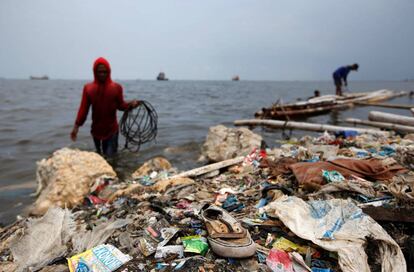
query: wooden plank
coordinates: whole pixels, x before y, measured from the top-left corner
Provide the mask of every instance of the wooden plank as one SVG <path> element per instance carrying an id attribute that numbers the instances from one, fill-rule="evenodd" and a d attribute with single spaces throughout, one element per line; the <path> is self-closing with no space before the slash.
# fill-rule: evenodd
<path id="1" fill-rule="evenodd" d="M 369 106 L 384 107 L 389 108 L 404 109 L 408 109 L 408 110 L 414 107 L 414 105 L 403 105 L 399 104 L 383 103 L 366 102 L 360 101 L 362 102 L 355 102 L 356 105 Z"/>
<path id="2" fill-rule="evenodd" d="M 238 120 L 234 121 L 234 125 L 239 126 L 265 126 L 277 128 L 295 129 L 299 129 L 303 130 L 324 132 L 325 131 L 335 132 L 344 131 L 356 131 L 360 133 L 365 133 L 377 135 L 388 136 L 390 133 L 383 131 L 374 129 L 370 129 L 350 127 L 335 126 L 333 125 L 320 124 L 301 122 L 288 121 L 270 120 L 249 119 L 247 120 Z"/>
<path id="3" fill-rule="evenodd" d="M 367 206 L 363 208 L 362 209 L 364 213 L 365 213 L 377 221 L 402 222 L 411 223 L 414 223 L 414 209 L 412 208 L 399 208 L 381 207 Z"/>
<path id="4" fill-rule="evenodd" d="M 371 121 L 383 122 L 388 123 L 394 123 L 409 126 L 414 126 L 414 117 L 410 117 L 402 115 L 393 114 L 384 112 L 374 111 L 370 111 L 368 119 Z"/>
<path id="5" fill-rule="evenodd" d="M 344 120 L 346 121 L 344 122 L 350 123 L 356 125 L 364 125 L 369 126 L 386 129 L 392 130 L 400 132 L 410 133 L 414 133 L 414 127 L 412 126 L 406 126 L 397 124 L 381 122 L 377 122 L 352 118 L 348 118 Z"/>

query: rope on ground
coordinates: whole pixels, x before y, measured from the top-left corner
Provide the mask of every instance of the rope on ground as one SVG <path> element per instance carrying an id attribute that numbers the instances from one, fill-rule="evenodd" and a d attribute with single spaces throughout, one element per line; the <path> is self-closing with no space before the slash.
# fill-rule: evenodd
<path id="1" fill-rule="evenodd" d="M 153 107 L 149 102 L 145 101 L 140 101 L 140 104 L 135 109 L 131 109 L 124 112 L 120 122 L 120 130 L 121 134 L 125 137 L 125 144 L 124 148 L 133 151 L 138 152 L 142 144 L 149 142 L 155 139 L 157 135 L 157 125 L 158 117 L 157 113 Z"/>

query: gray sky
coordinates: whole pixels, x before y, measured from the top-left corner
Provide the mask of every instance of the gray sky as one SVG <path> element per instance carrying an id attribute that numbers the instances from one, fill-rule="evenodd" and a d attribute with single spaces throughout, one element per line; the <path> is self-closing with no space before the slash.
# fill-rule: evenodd
<path id="1" fill-rule="evenodd" d="M 331 80 L 331 74 L 338 66 L 355 62 L 360 63 L 360 71 L 349 76 L 355 80 L 401 79 L 414 78 L 414 0 L 408 0 L 283 0 L 171 0 L 159 1 L 119 0 L 115 1 L 97 0 L 0 0 L 0 77 L 26 78 L 30 75 L 48 75 L 52 78 L 77 79 L 91 79 L 91 65 L 96 57 L 103 56 L 109 60 L 113 69 L 113 77 L 117 79 L 153 79 L 162 69 L 170 79 L 228 79 L 237 73 L 242 79 L 261 80 Z"/>

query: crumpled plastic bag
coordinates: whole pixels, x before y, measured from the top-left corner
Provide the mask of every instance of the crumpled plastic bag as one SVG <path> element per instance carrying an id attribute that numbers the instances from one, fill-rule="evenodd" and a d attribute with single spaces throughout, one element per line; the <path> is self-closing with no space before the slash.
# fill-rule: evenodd
<path id="1" fill-rule="evenodd" d="M 414 176 L 410 175 L 402 175 L 394 177 L 391 183 L 387 185 L 389 192 L 401 202 L 414 203 Z"/>
<path id="2" fill-rule="evenodd" d="M 120 228 L 132 222 L 132 219 L 117 219 L 100 224 L 90 231 L 81 232 L 77 234 L 72 238 L 73 248 L 73 252 L 82 252 L 105 242 L 112 234 L 115 230 Z"/>
<path id="3" fill-rule="evenodd" d="M 66 244 L 71 238 L 74 232 L 75 225 L 70 211 L 66 209 L 56 208 L 50 208 L 42 218 L 36 219 L 29 219 L 22 237 L 17 237 L 15 241 L 11 244 L 11 251 L 15 261 L 18 265 L 17 271 L 32 270 L 37 270 L 50 263 L 57 258 L 64 256 L 68 251 Z"/>
<path id="4" fill-rule="evenodd" d="M 360 178 L 356 179 L 350 180 L 344 180 L 343 182 L 339 182 L 329 183 L 321 187 L 321 189 L 315 193 L 311 194 L 308 194 L 308 197 L 313 197 L 323 195 L 328 195 L 332 193 L 339 192 L 355 192 L 363 195 L 370 198 L 376 198 L 376 193 L 374 189 L 374 185 L 372 182 L 366 181 Z"/>
<path id="5" fill-rule="evenodd" d="M 133 222 L 129 219 L 119 219 L 100 224 L 91 231 L 75 232 L 76 225 L 69 210 L 57 207 L 49 209 L 43 217 L 38 219 L 29 219 L 23 236 L 15 238 L 11 245 L 11 251 L 15 261 L 18 265 L 17 271 L 32 270 L 36 271 L 50 263 L 54 260 L 68 253 L 67 243 L 72 241 L 73 248 L 73 252 L 80 252 L 98 245 L 104 243 L 115 230 Z"/>
<path id="6" fill-rule="evenodd" d="M 339 264 L 343 272 L 369 272 L 370 270 L 367 260 L 367 256 L 364 250 L 367 236 L 375 240 L 377 243 L 382 266 L 382 272 L 402 272 L 406 271 L 406 262 L 399 246 L 386 232 L 383 228 L 370 217 L 364 214 L 351 200 L 333 199 L 325 201 L 312 201 L 308 203 L 297 197 L 292 197 L 284 196 L 264 207 L 267 214 L 276 216 L 293 232 L 298 236 L 304 239 L 309 240 L 327 250 L 337 252 Z"/>

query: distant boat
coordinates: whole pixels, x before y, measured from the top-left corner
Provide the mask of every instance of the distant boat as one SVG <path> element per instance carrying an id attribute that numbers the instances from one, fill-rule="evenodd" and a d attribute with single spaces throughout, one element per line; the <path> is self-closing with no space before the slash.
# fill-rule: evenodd
<path id="1" fill-rule="evenodd" d="M 156 79 L 159 81 L 167 81 L 168 79 L 168 77 L 167 79 L 164 72 L 160 72 L 157 77 Z"/>
<path id="2" fill-rule="evenodd" d="M 30 76 L 30 80 L 49 80 L 49 77 L 46 75 L 40 77 L 34 76 Z"/>
<path id="3" fill-rule="evenodd" d="M 237 75 L 233 77 L 232 80 L 233 81 L 239 81 L 240 79 L 241 78 Z"/>

